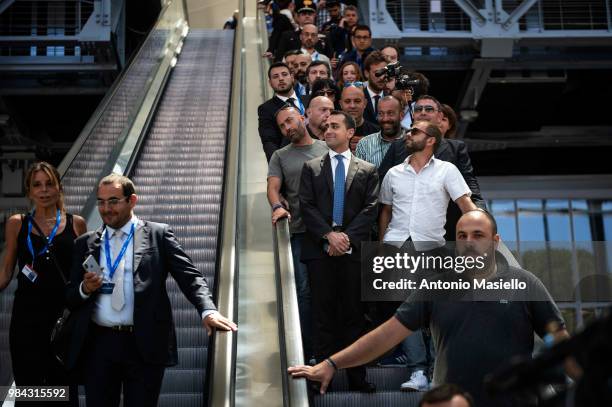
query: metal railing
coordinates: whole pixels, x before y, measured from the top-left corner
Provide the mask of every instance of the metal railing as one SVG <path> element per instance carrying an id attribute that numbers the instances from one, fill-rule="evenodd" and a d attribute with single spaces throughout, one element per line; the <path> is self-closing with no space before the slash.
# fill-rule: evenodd
<path id="1" fill-rule="evenodd" d="M 612 30 L 610 0 L 535 0 L 527 12 L 519 19 L 520 31 L 575 30 Z M 461 31 L 467 32 L 471 31 L 471 17 L 458 5 L 459 1 L 451 0 L 373 0 L 375 9 L 385 8 L 388 13 L 401 32 L 422 31 L 434 32 Z M 524 0 L 494 0 L 493 4 L 495 14 L 493 21 L 504 20 L 515 10 L 523 4 Z"/>
<path id="2" fill-rule="evenodd" d="M 304 359 L 299 312 L 294 272 L 294 267 L 290 239 L 288 219 L 280 219 L 273 230 L 274 236 L 274 261 L 276 270 L 277 288 L 277 308 L 279 319 L 279 339 L 281 358 L 281 365 L 285 372 L 288 366 L 304 364 Z M 284 405 L 288 407 L 305 407 L 309 405 L 306 381 L 302 379 L 293 379 L 287 374 L 283 374 L 283 395 Z M 261 55 L 268 45 L 268 38 L 262 9 L 257 11 L 257 23 L 258 31 L 262 40 L 259 54 Z M 263 95 L 266 100 L 272 96 L 266 77 L 262 77 L 260 81 Z M 263 76 L 267 71 L 267 66 L 262 71 Z M 267 64 L 270 62 L 261 62 Z"/>

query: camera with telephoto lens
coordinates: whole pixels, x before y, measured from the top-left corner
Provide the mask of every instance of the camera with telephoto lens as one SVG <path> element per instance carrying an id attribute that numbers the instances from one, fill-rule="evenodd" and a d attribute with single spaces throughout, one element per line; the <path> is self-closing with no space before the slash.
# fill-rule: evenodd
<path id="1" fill-rule="evenodd" d="M 376 71 L 375 72 L 375 76 L 378 77 L 384 76 L 387 81 L 392 79 L 396 79 L 395 86 L 395 90 L 409 90 L 413 95 L 415 92 L 415 88 L 418 88 L 420 84 L 419 80 L 413 78 L 409 75 L 402 73 L 402 68 L 398 61 Z"/>

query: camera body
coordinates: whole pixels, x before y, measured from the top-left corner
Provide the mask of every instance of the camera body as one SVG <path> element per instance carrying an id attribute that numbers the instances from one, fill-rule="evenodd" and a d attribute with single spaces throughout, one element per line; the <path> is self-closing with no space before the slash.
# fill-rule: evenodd
<path id="1" fill-rule="evenodd" d="M 420 83 L 419 79 L 414 79 L 406 74 L 402 74 L 402 67 L 398 61 L 376 71 L 374 76 L 378 77 L 385 76 L 386 80 L 396 79 L 395 88 L 397 90 L 409 90 L 413 95 L 415 92 L 415 88 L 419 87 Z"/>

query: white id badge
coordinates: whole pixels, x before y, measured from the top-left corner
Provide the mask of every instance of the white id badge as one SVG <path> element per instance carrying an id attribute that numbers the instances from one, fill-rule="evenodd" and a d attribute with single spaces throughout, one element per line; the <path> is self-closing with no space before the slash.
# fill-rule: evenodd
<path id="1" fill-rule="evenodd" d="M 30 266 L 26 264 L 22 269 L 21 271 L 32 283 L 36 280 L 38 276 L 36 272 Z"/>

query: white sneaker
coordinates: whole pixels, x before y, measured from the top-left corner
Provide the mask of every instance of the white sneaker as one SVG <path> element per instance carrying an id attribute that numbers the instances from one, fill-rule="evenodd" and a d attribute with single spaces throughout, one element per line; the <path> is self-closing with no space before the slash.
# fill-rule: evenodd
<path id="1" fill-rule="evenodd" d="M 422 370 L 417 370 L 412 373 L 409 380 L 401 384 L 400 390 L 405 391 L 427 391 L 429 388 L 429 383 L 427 378 Z"/>

